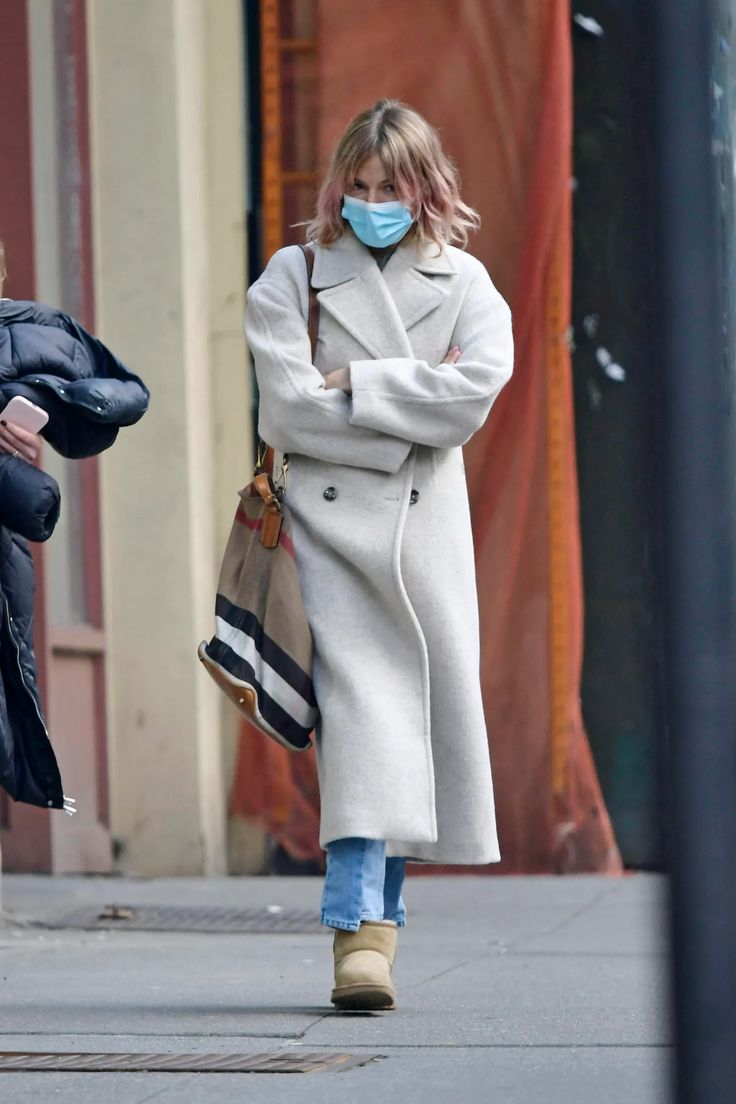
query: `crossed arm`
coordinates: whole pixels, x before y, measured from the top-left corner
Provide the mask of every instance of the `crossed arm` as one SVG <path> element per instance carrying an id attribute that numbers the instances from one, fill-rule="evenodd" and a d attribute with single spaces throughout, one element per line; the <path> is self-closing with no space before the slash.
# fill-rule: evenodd
<path id="1" fill-rule="evenodd" d="M 263 437 L 279 450 L 297 452 L 333 462 L 391 472 L 398 471 L 414 442 L 442 448 L 463 445 L 484 422 L 493 402 L 512 372 L 513 348 L 510 310 L 480 264 L 469 285 L 455 325 L 452 348 L 440 364 L 405 357 L 350 361 L 350 365 L 323 376 L 312 363 L 309 339 L 296 289 L 269 271 L 249 291 L 245 330 L 253 353 L 261 398 L 259 429 Z"/>

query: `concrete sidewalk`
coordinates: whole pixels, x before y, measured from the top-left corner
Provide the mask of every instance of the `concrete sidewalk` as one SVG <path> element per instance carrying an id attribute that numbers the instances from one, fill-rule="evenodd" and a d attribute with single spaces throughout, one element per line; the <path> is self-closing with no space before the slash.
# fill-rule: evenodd
<path id="1" fill-rule="evenodd" d="M 331 956 L 329 934 L 219 934 L 38 929 L 33 921 L 50 921 L 83 906 L 105 904 L 318 908 L 320 880 L 296 878 L 162 879 L 3 877 L 4 924 L 0 924 L 0 1051 L 266 1053 L 338 1052 L 382 1058 L 342 1072 L 290 1073 L 0 1073 L 0 1100 L 9 1104 L 49 1095 L 60 1101 L 139 1104 L 152 1099 L 180 1102 L 349 1102 L 552 1104 L 664 1104 L 670 1055 L 665 975 L 666 947 L 662 917 L 663 879 L 637 874 L 617 880 L 590 876 L 521 878 L 414 878 L 406 886 L 410 926 L 401 934 L 396 976 L 399 1010 L 377 1015 L 335 1014 L 330 1004 Z"/>

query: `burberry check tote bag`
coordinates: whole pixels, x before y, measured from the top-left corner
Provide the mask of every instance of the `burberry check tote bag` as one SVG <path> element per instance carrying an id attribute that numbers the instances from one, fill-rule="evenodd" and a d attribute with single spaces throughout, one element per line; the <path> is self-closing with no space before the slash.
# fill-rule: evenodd
<path id="1" fill-rule="evenodd" d="M 265 464 L 258 464 L 253 480 L 242 492 L 222 563 L 215 604 L 215 634 L 209 642 L 200 643 L 199 658 L 216 683 L 252 724 L 291 750 L 305 750 L 311 746 L 310 734 L 319 718 L 311 677 L 313 641 L 302 603 L 291 532 L 291 519 L 282 499 L 282 488 L 276 486 L 267 465 L 273 454 L 269 448 Z"/>
<path id="2" fill-rule="evenodd" d="M 240 493 L 240 500 L 222 562 L 216 597 L 215 636 L 199 645 L 199 658 L 216 683 L 252 724 L 290 750 L 307 750 L 319 715 L 311 677 L 313 648 L 311 633 L 304 610 L 295 559 L 290 513 L 283 500 L 289 459 L 285 455 L 276 483 L 273 478 L 274 450 L 262 442 L 253 479 Z M 314 354 L 318 309 L 311 278 L 314 255 L 311 249 L 304 248 L 310 287 L 310 299 L 308 325 Z"/>

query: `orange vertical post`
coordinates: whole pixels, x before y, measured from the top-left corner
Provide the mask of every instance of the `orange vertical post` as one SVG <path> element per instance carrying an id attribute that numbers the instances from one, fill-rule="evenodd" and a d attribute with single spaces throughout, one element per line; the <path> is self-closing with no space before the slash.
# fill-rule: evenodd
<path id="1" fill-rule="evenodd" d="M 282 117 L 281 106 L 281 81 L 279 15 L 279 0 L 261 0 L 261 99 L 262 155 L 263 231 L 263 258 L 266 262 L 283 243 Z"/>
<path id="2" fill-rule="evenodd" d="M 568 526 L 567 443 L 573 430 L 569 417 L 567 378 L 568 374 L 566 334 L 567 322 L 567 305 L 565 301 L 564 252 L 566 245 L 560 232 L 551 259 L 546 305 L 547 325 L 547 412 L 549 621 L 550 728 L 553 794 L 557 799 L 566 793 L 570 745 L 570 727 L 569 704 L 571 691 L 569 622 L 570 618 Z"/>

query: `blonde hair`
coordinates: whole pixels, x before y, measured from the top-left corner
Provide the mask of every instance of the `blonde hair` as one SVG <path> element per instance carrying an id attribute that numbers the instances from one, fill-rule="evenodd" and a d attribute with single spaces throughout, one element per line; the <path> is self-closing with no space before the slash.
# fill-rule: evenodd
<path id="1" fill-rule="evenodd" d="M 360 166 L 374 154 L 379 157 L 393 181 L 398 198 L 410 206 L 415 221 L 413 232 L 421 244 L 435 243 L 440 249 L 444 243 L 457 242 L 462 248 L 467 245 L 469 231 L 477 229 L 480 224 L 479 214 L 461 200 L 459 175 L 453 163 L 443 150 L 438 133 L 418 112 L 397 100 L 382 100 L 352 119 L 336 146 L 328 172 L 318 194 L 315 217 L 307 224 L 307 237 L 324 245 L 332 244 L 344 234 L 346 225 L 341 215 L 343 198 Z"/>

